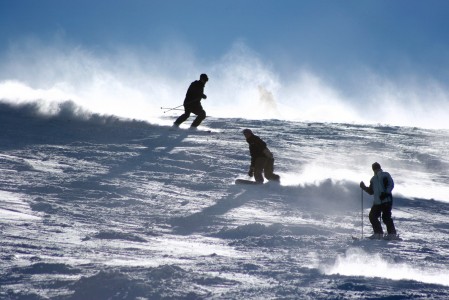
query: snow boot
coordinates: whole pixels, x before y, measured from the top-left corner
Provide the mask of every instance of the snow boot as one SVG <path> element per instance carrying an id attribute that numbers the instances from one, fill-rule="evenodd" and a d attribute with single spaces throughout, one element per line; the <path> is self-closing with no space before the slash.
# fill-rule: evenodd
<path id="1" fill-rule="evenodd" d="M 379 240 L 383 238 L 383 234 L 381 233 L 374 233 L 374 234 L 368 237 L 368 239 L 377 240 L 375 239 Z"/>
<path id="2" fill-rule="evenodd" d="M 388 233 L 390 234 L 386 234 L 383 238 L 385 240 L 400 240 L 399 235 L 395 233 Z"/>

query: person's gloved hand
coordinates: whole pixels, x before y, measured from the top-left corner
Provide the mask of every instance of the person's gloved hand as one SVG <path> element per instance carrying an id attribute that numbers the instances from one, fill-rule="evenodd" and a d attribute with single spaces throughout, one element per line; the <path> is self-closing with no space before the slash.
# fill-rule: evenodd
<path id="1" fill-rule="evenodd" d="M 364 182 L 362 180 L 360 183 L 360 188 L 364 190 L 366 189 L 366 186 Z"/>
<path id="2" fill-rule="evenodd" d="M 385 200 L 383 199 L 387 198 L 388 194 L 384 192 L 382 192 L 379 197 L 380 199 L 381 200 Z"/>
<path id="3" fill-rule="evenodd" d="M 249 172 L 248 170 L 248 175 L 249 177 L 253 177 L 254 175 L 254 167 L 250 167 Z"/>

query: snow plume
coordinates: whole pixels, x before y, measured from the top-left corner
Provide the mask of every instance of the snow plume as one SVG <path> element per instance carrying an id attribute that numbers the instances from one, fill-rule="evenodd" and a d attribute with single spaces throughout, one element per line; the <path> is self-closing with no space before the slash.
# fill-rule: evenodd
<path id="1" fill-rule="evenodd" d="M 364 123 L 365 121 L 361 118 L 356 110 L 356 107 L 352 107 L 352 103 L 347 103 L 338 90 L 325 82 L 317 75 L 308 70 L 301 70 L 296 74 L 292 75 L 290 80 L 286 81 L 283 86 L 280 98 L 287 100 L 282 102 L 281 111 L 283 111 L 286 119 L 293 120 L 328 122 L 353 123 Z"/>
<path id="2" fill-rule="evenodd" d="M 125 119 L 112 115 L 102 115 L 90 112 L 72 101 L 48 102 L 41 100 L 19 103 L 13 104 L 0 102 L 0 113 L 8 115 L 7 120 L 3 120 L 4 124 L 13 123 L 19 126 L 29 127 L 32 132 L 36 124 L 42 124 L 48 121 L 53 121 L 72 122 L 77 121 L 86 124 L 96 125 L 115 124 L 124 124 L 127 122 L 138 124 L 142 124 L 145 122 L 140 121 Z M 28 119 L 32 122 L 21 122 L 25 119 Z"/>
<path id="3" fill-rule="evenodd" d="M 276 119 L 322 122 L 387 124 L 435 128 L 446 128 L 449 109 L 449 87 L 431 79 L 421 80 L 417 74 L 416 78 L 388 78 L 366 70 L 353 72 L 354 82 L 347 87 L 339 85 L 337 80 L 331 82 L 332 74 L 319 74 L 311 67 L 291 67 L 287 74 L 271 60 L 251 49 L 242 41 L 237 42 L 221 57 L 207 61 L 199 58 L 190 46 L 172 40 L 152 49 L 118 47 L 112 51 L 88 49 L 59 40 L 53 43 L 44 43 L 33 40 L 13 44 L 8 51 L 0 55 L 0 99 L 15 103 L 26 101 L 63 101 L 70 100 L 93 113 L 108 114 L 162 123 L 161 117 L 179 115 L 178 111 L 163 113 L 160 107 L 174 107 L 182 105 L 186 90 L 191 82 L 198 79 L 200 73 L 207 73 L 210 79 L 205 91 L 209 98 L 203 101 L 208 115 L 216 117 L 258 119 Z"/>
<path id="4" fill-rule="evenodd" d="M 74 102 L 70 100 L 64 100 L 65 94 L 60 90 L 54 87 L 47 90 L 41 89 L 33 89 L 19 82 L 11 81 L 7 81 L 0 85 L 0 93 L 3 97 L 2 102 L 9 106 L 19 109 L 26 114 L 36 116 L 56 116 L 68 118 L 75 118 L 86 119 L 93 115 L 92 113 L 78 105 Z"/>
<path id="5" fill-rule="evenodd" d="M 212 106 L 213 116 L 224 117 L 229 116 L 253 119 L 258 119 L 283 118 L 282 114 L 276 109 L 277 103 L 276 95 L 281 86 L 279 82 L 278 76 L 270 65 L 263 62 L 262 58 L 254 51 L 250 50 L 242 41 L 234 44 L 229 52 L 217 63 L 213 64 L 213 73 L 216 78 L 212 84 L 208 87 L 209 93 L 214 95 L 214 100 L 206 104 Z"/>
<path id="6" fill-rule="evenodd" d="M 428 77 L 421 78 L 417 75 L 411 75 L 399 77 L 394 79 L 382 77 L 370 71 L 365 71 L 360 74 L 361 79 L 360 82 L 364 89 L 357 91 L 357 97 L 362 100 L 360 104 L 365 112 L 364 117 L 369 123 L 388 123 L 398 125 L 414 126 L 426 128 L 432 128 L 437 129 L 448 128 L 447 122 L 449 107 L 449 87 L 445 86 L 433 79 Z"/>
<path id="7" fill-rule="evenodd" d="M 279 115 L 276 102 L 272 92 L 269 91 L 262 86 L 258 86 L 260 97 L 260 102 L 263 108 L 267 110 L 267 111 L 271 111 Z"/>
<path id="8" fill-rule="evenodd" d="M 326 267 L 323 270 L 326 275 L 338 274 L 346 276 L 357 276 L 385 278 L 395 280 L 410 280 L 419 281 L 419 282 L 449 286 L 449 273 L 445 270 L 430 270 L 427 268 L 418 267 L 403 263 L 390 262 L 379 253 L 373 254 L 367 253 L 359 248 L 351 248 L 347 250 L 345 255 L 338 256 L 334 265 Z"/>
<path id="9" fill-rule="evenodd" d="M 106 54 L 87 50 L 77 46 L 68 46 L 60 43 L 50 46 L 45 46 L 35 41 L 27 41 L 14 47 L 0 59 L 1 72 L 0 77 L 0 98 L 13 103 L 20 103 L 40 100 L 46 102 L 63 102 L 69 100 L 90 111 L 96 113 L 148 120 L 153 116 L 157 116 L 161 114 L 160 106 L 168 102 L 167 99 L 177 94 L 181 98 L 185 87 L 185 80 L 178 79 L 177 75 L 167 75 L 176 73 L 168 61 L 177 56 L 176 47 L 172 47 L 172 57 L 168 58 L 161 54 L 148 54 L 150 58 L 122 49 Z M 180 69 L 185 69 L 189 66 L 180 65 Z M 184 47 L 183 55 L 188 56 Z M 184 83 L 177 88 L 178 82 Z M 158 58 L 153 61 L 151 57 Z"/>

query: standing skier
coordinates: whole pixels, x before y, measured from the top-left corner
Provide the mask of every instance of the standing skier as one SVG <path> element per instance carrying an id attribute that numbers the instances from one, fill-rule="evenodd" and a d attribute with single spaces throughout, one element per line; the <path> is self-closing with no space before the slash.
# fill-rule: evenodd
<path id="1" fill-rule="evenodd" d="M 191 113 L 195 114 L 197 116 L 191 125 L 191 128 L 195 128 L 199 126 L 202 121 L 206 118 L 206 113 L 203 108 L 201 104 L 201 100 L 208 98 L 204 93 L 204 89 L 205 85 L 208 80 L 208 76 L 205 74 L 201 74 L 199 80 L 192 82 L 187 91 L 185 99 L 183 104 L 185 111 L 182 115 L 178 117 L 174 124 L 175 127 L 179 127 L 179 125 L 188 119 Z"/>
<path id="2" fill-rule="evenodd" d="M 243 134 L 248 142 L 251 158 L 251 163 L 248 175 L 255 178 L 256 183 L 262 184 L 264 180 L 262 173 L 263 172 L 266 179 L 268 180 L 279 181 L 281 176 L 273 173 L 274 169 L 274 159 L 272 154 L 267 147 L 266 143 L 261 139 L 258 136 L 254 135 L 250 129 L 244 129 Z"/>
<path id="3" fill-rule="evenodd" d="M 394 224 L 391 215 L 393 200 L 391 193 L 394 187 L 394 183 L 390 174 L 382 170 L 379 163 L 376 162 L 372 164 L 372 169 L 375 175 L 371 178 L 369 187 L 367 187 L 362 180 L 360 183 L 360 187 L 366 192 L 371 195 L 374 195 L 374 199 L 372 207 L 369 214 L 369 219 L 372 225 L 374 234 L 368 238 L 373 239 L 379 239 L 383 238 L 388 239 L 396 239 L 398 238 Z M 387 228 L 388 233 L 384 238 L 382 226 L 379 220 L 380 215 Z"/>

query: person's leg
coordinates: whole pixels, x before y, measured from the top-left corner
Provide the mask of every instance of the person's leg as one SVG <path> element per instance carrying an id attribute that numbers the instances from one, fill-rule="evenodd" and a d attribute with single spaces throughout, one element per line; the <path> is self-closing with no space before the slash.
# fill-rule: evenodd
<path id="1" fill-rule="evenodd" d="M 256 159 L 254 169 L 254 175 L 255 181 L 259 183 L 263 183 L 264 181 L 264 179 L 262 173 L 264 169 L 264 167 L 266 163 L 266 158 L 262 157 L 260 157 Z"/>
<path id="2" fill-rule="evenodd" d="M 382 210 L 380 205 L 373 205 L 370 211 L 369 215 L 369 219 L 371 223 L 373 228 L 374 234 L 383 234 L 383 230 L 381 224 L 379 220 L 379 218 L 381 215 Z"/>
<path id="3" fill-rule="evenodd" d="M 185 110 L 184 114 L 183 114 L 177 118 L 175 122 L 174 123 L 175 126 L 179 126 L 182 123 L 188 119 L 191 113 L 189 109 L 185 108 Z"/>
<path id="4" fill-rule="evenodd" d="M 279 175 L 273 173 L 274 169 L 274 158 L 267 158 L 266 161 L 264 168 L 264 175 L 267 180 L 273 180 L 277 181 L 280 179 Z"/>
<path id="5" fill-rule="evenodd" d="M 199 107 L 199 108 L 192 111 L 193 113 L 197 115 L 197 116 L 193 122 L 192 121 L 191 127 L 198 127 L 201 123 L 206 117 L 206 113 L 202 107 Z"/>
<path id="6" fill-rule="evenodd" d="M 382 219 L 384 224 L 386 225 L 388 234 L 396 234 L 396 230 L 391 216 L 392 216 L 391 212 L 392 208 L 392 202 L 388 202 L 381 205 L 382 209 Z"/>

